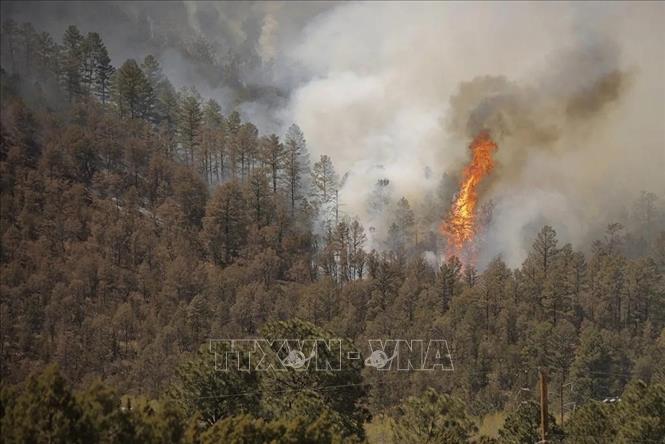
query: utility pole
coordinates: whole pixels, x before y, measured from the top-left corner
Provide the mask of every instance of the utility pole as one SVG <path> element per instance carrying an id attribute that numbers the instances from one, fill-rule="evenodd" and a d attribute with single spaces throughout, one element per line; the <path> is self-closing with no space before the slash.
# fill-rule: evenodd
<path id="1" fill-rule="evenodd" d="M 541 424 L 541 443 L 545 444 L 547 443 L 548 425 L 548 393 L 547 389 L 548 375 L 546 369 L 540 369 L 540 390 Z"/>

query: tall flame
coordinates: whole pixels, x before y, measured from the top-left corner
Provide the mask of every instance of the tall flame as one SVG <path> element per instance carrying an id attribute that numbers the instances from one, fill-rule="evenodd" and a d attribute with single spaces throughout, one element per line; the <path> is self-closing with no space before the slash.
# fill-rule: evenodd
<path id="1" fill-rule="evenodd" d="M 470 248 L 478 229 L 476 209 L 478 202 L 478 188 L 482 181 L 494 168 L 493 154 L 497 150 L 498 146 L 491 138 L 488 132 L 483 131 L 478 134 L 469 147 L 472 152 L 472 160 L 464 169 L 459 191 L 451 207 L 448 217 L 443 223 L 441 229 L 447 240 L 446 256 L 454 255 L 469 260 Z"/>

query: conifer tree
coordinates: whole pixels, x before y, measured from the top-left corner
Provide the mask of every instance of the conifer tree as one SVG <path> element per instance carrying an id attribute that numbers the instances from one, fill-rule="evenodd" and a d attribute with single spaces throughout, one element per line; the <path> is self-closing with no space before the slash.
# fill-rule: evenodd
<path id="1" fill-rule="evenodd" d="M 257 153 L 258 129 L 251 122 L 245 122 L 239 128 L 236 137 L 234 146 L 235 152 L 235 156 L 240 168 L 240 179 L 242 183 L 250 175 Z"/>
<path id="2" fill-rule="evenodd" d="M 92 49 L 92 58 L 94 82 L 93 88 L 94 92 L 104 106 L 110 98 L 111 82 L 114 71 L 114 67 L 110 63 L 111 61 L 106 47 L 97 33 L 90 33 L 87 38 L 91 40 L 89 44 Z"/>
<path id="3" fill-rule="evenodd" d="M 63 39 L 63 62 L 62 75 L 64 87 L 67 93 L 69 101 L 72 102 L 82 91 L 81 79 L 82 57 L 84 38 L 76 26 L 70 25 L 66 30 Z"/>
<path id="4" fill-rule="evenodd" d="M 115 102 L 121 117 L 138 118 L 148 118 L 152 111 L 154 104 L 154 98 L 152 88 L 135 60 L 129 59 L 118 69 L 114 76 L 113 82 L 115 97 Z"/>
<path id="5" fill-rule="evenodd" d="M 285 176 L 288 187 L 288 193 L 291 213 L 291 217 L 295 216 L 296 202 L 308 194 L 307 185 L 309 184 L 307 171 L 309 171 L 309 155 L 303 133 L 297 125 L 292 124 L 287 131 L 284 144 L 285 148 L 284 164 Z"/>
<path id="6" fill-rule="evenodd" d="M 261 158 L 263 163 L 267 168 L 268 173 L 270 177 L 271 187 L 273 194 L 277 193 L 278 185 L 281 179 L 282 172 L 286 155 L 286 152 L 283 145 L 275 134 L 273 134 L 263 140 L 262 147 Z"/>
<path id="7" fill-rule="evenodd" d="M 312 178 L 312 192 L 314 201 L 318 208 L 321 216 L 327 221 L 333 219 L 338 189 L 338 177 L 330 157 L 326 155 L 321 155 L 320 160 L 314 164 L 311 172 Z"/>
<path id="8" fill-rule="evenodd" d="M 206 214 L 203 220 L 203 229 L 202 236 L 210 256 L 217 264 L 227 264 L 237 257 L 245 243 L 247 234 L 246 204 L 238 182 L 233 181 L 222 185 L 214 193 L 206 209 Z"/>
<path id="9" fill-rule="evenodd" d="M 191 90 L 183 92 L 183 97 L 180 104 L 178 116 L 178 138 L 185 152 L 185 158 L 187 163 L 191 166 L 195 166 L 195 158 L 201 143 L 201 134 L 203 115 L 201 108 L 201 98 L 196 90 Z"/>
<path id="10" fill-rule="evenodd" d="M 224 117 L 221 113 L 221 107 L 215 100 L 211 99 L 206 102 L 203 111 L 202 149 L 205 154 L 207 160 L 208 172 L 207 177 L 210 184 L 215 178 L 218 183 L 223 178 L 226 154 L 225 135 L 225 122 Z"/>

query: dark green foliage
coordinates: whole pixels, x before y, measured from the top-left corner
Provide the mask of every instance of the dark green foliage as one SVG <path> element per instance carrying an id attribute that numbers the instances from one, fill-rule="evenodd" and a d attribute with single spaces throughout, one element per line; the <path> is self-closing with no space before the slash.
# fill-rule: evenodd
<path id="1" fill-rule="evenodd" d="M 146 119 L 151 117 L 154 105 L 154 92 L 150 83 L 143 72 L 140 68 L 135 60 L 129 59 L 118 69 L 113 78 L 113 89 L 115 97 L 115 101 L 118 111 L 122 117 L 136 118 L 142 118 Z"/>
<path id="2" fill-rule="evenodd" d="M 257 372 L 238 371 L 238 364 L 236 360 L 229 359 L 227 371 L 221 371 L 216 365 L 215 353 L 224 360 L 223 348 L 218 344 L 212 351 L 209 346 L 202 346 L 197 355 L 177 369 L 177 381 L 171 389 L 171 396 L 189 416 L 195 416 L 212 425 L 220 419 L 240 413 L 257 413 L 260 396 Z"/>
<path id="3" fill-rule="evenodd" d="M 201 143 L 201 135 L 203 114 L 201 108 L 201 98 L 195 90 L 184 92 L 180 105 L 178 113 L 178 132 L 179 140 L 185 150 L 185 159 L 188 164 L 194 166 L 196 152 Z"/>
<path id="4" fill-rule="evenodd" d="M 66 29 L 63 39 L 63 57 L 62 71 L 63 85 L 70 102 L 82 93 L 81 76 L 81 67 L 83 60 L 83 48 L 84 38 L 76 26 L 71 25 Z"/>
<path id="5" fill-rule="evenodd" d="M 311 352 L 307 345 L 314 345 L 305 341 L 317 341 L 315 357 L 304 370 L 290 368 L 285 372 L 277 371 L 261 372 L 261 384 L 264 395 L 262 402 L 266 411 L 274 417 L 292 416 L 295 408 L 299 416 L 323 414 L 328 408 L 338 418 L 344 435 L 363 436 L 363 424 L 369 417 L 363 401 L 367 392 L 362 379 L 362 360 L 339 359 L 351 353 L 360 353 L 350 340 L 339 338 L 331 332 L 322 329 L 310 323 L 297 320 L 267 323 L 261 330 L 261 335 L 269 341 L 288 339 L 304 341 L 303 351 L 308 357 Z M 280 348 L 279 342 L 275 342 L 273 350 L 283 361 L 287 356 L 287 350 Z"/>
<path id="6" fill-rule="evenodd" d="M 197 417 L 213 426 L 204 436 L 226 436 L 230 433 L 240 433 L 244 436 L 278 436 L 288 432 L 310 436 L 314 433 L 324 433 L 323 437 L 329 442 L 334 437 L 362 437 L 367 413 L 362 403 L 365 395 L 358 364 L 338 371 L 325 370 L 324 361 L 333 362 L 337 351 L 328 349 L 321 345 L 317 357 L 321 362 L 314 362 L 304 371 L 292 369 L 285 371 L 242 371 L 252 362 L 250 358 L 241 354 L 225 354 L 229 344 L 214 342 L 208 347 L 202 347 L 196 357 L 182 365 L 177 371 L 178 380 L 171 390 L 171 396 L 189 416 Z M 330 334 L 304 321 L 270 322 L 262 329 L 263 338 L 279 347 L 276 339 L 329 340 L 335 338 Z M 267 422 L 246 417 L 231 418 L 239 414 L 260 415 L 275 422 Z M 345 342 L 342 349 L 343 354 L 357 350 L 349 343 Z M 285 350 L 280 347 L 273 350 L 274 358 L 285 359 L 280 353 Z M 325 430 L 315 431 L 321 424 L 325 424 Z M 295 427 L 297 431 L 288 431 Z"/>
<path id="7" fill-rule="evenodd" d="M 110 99 L 111 82 L 114 69 L 110 62 L 110 58 L 107 50 L 98 33 L 90 33 L 87 38 L 88 52 L 88 79 L 89 87 L 92 91 L 99 99 L 104 106 Z"/>
<path id="8" fill-rule="evenodd" d="M 506 418 L 503 428 L 499 431 L 499 437 L 502 442 L 514 444 L 530 444 L 541 440 L 541 419 L 540 406 L 535 402 L 530 401 L 521 403 L 516 409 L 510 412 Z M 550 413 L 548 422 L 549 426 L 547 438 L 549 442 L 560 442 L 564 436 L 562 430 L 556 423 L 553 416 Z"/>
<path id="9" fill-rule="evenodd" d="M 661 442 L 665 434 L 665 386 L 661 383 L 648 386 L 642 382 L 638 381 L 629 385 L 620 397 L 613 398 L 612 402 L 591 402 L 576 410 L 566 425 L 567 442 L 592 444 L 609 442 L 632 443 L 642 443 Z"/>
<path id="10" fill-rule="evenodd" d="M 55 366 L 51 366 L 38 375 L 33 375 L 23 384 L 3 393 L 1 425 L 3 442 L 14 443 L 36 442 L 67 443 L 88 443 L 92 442 L 105 443 L 180 443 L 184 436 L 184 422 L 182 414 L 169 404 L 156 401 L 135 400 L 129 399 L 123 402 L 113 389 L 99 382 L 91 384 L 86 390 L 75 395 Z"/>
<path id="11" fill-rule="evenodd" d="M 623 373 L 619 355 L 622 351 L 615 348 L 609 341 L 610 334 L 606 332 L 601 332 L 593 328 L 588 328 L 581 333 L 580 343 L 575 360 L 572 364 L 571 372 L 573 378 L 576 382 L 576 394 L 579 400 L 591 398 L 598 399 L 616 396 L 620 393 L 627 378 Z"/>
<path id="12" fill-rule="evenodd" d="M 575 443 L 580 443 L 597 444 L 611 442 L 611 438 L 616 435 L 616 431 L 613 426 L 613 418 L 616 414 L 616 409 L 614 405 L 604 403 L 596 401 L 592 401 L 576 409 L 570 420 L 566 422 L 565 429 L 568 442 Z"/>
<path id="13" fill-rule="evenodd" d="M 92 424 L 86 421 L 83 408 L 78 404 L 68 385 L 55 366 L 51 366 L 40 375 L 32 375 L 22 387 L 18 387 L 3 400 L 3 416 L 1 420 L 3 439 L 10 443 L 35 442 L 74 443 L 84 443 L 90 441 L 95 431 Z"/>
<path id="14" fill-rule="evenodd" d="M 466 413 L 464 404 L 460 400 L 446 395 L 442 395 L 430 388 L 425 391 L 420 397 L 410 397 L 398 407 L 395 419 L 392 426 L 395 442 L 406 443 L 440 442 L 453 443 L 467 443 L 477 430 L 473 421 Z"/>
<path id="15" fill-rule="evenodd" d="M 242 444 L 285 443 L 312 444 L 327 444 L 360 442 L 353 439 L 343 438 L 335 432 L 334 424 L 325 414 L 311 422 L 305 421 L 301 418 L 296 418 L 290 421 L 285 419 L 271 421 L 244 415 L 226 419 L 218 422 L 201 436 L 202 444 L 226 442 Z"/>
<path id="16" fill-rule="evenodd" d="M 665 438 L 665 385 L 661 383 L 648 386 L 641 380 L 630 385 L 623 393 L 617 407 L 617 416 L 613 415 L 614 428 L 617 432 L 616 437 L 617 442 L 656 442 Z"/>

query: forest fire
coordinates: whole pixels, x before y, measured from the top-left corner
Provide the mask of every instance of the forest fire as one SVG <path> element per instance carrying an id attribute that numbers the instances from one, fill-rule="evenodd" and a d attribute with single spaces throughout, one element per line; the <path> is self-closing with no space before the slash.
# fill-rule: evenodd
<path id="1" fill-rule="evenodd" d="M 471 162 L 465 167 L 460 184 L 460 188 L 451 207 L 448 217 L 441 225 L 441 230 L 447 240 L 446 257 L 454 255 L 465 261 L 472 260 L 470 248 L 478 230 L 477 221 L 478 187 L 486 176 L 491 173 L 494 167 L 493 155 L 498 147 L 487 131 L 483 131 L 478 134 L 469 147 L 472 152 Z"/>

